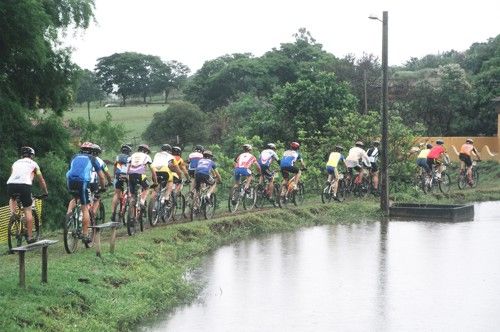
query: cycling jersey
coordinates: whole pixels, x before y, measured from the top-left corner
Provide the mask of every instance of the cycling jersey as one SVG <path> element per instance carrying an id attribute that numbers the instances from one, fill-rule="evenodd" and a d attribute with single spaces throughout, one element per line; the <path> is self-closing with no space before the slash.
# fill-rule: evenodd
<path id="1" fill-rule="evenodd" d="M 188 169 L 191 170 L 196 170 L 198 163 L 199 160 L 203 158 L 203 157 L 202 153 L 198 152 L 193 152 L 189 154 L 187 162 L 189 163 Z"/>
<path id="2" fill-rule="evenodd" d="M 34 161 L 30 158 L 22 158 L 13 163 L 12 168 L 12 172 L 6 184 L 21 184 L 32 185 L 32 181 L 35 174 L 40 175 L 41 173 L 39 165 Z"/>
<path id="3" fill-rule="evenodd" d="M 427 156 L 427 158 L 431 159 L 435 159 L 439 158 L 441 154 L 445 152 L 445 148 L 441 145 L 435 145 L 429 152 Z"/>
<path id="4" fill-rule="evenodd" d="M 471 152 L 473 152 L 473 150 L 476 154 L 477 152 L 475 148 L 472 144 L 466 143 L 462 145 L 459 153 L 462 154 L 469 156 L 471 156 Z"/>
<path id="5" fill-rule="evenodd" d="M 158 172 L 169 172 L 170 174 L 170 170 L 169 165 L 176 164 L 175 159 L 173 155 L 165 151 L 161 151 L 161 152 L 156 153 L 152 162 L 151 166 Z"/>
<path id="6" fill-rule="evenodd" d="M 423 149 L 425 150 L 421 150 L 417 157 L 417 159 L 426 159 L 430 151 L 430 149 Z"/>
<path id="7" fill-rule="evenodd" d="M 244 168 L 248 169 L 249 168 L 255 163 L 257 164 L 257 159 L 252 154 L 248 152 L 244 152 L 237 157 L 235 161 L 235 168 Z"/>
<path id="8" fill-rule="evenodd" d="M 66 176 L 69 181 L 90 182 L 91 178 L 92 168 L 99 169 L 100 165 L 95 157 L 88 154 L 80 153 L 75 155 L 72 159 L 70 164 L 70 168 L 66 174 Z"/>
<path id="9" fill-rule="evenodd" d="M 141 152 L 136 152 L 131 155 L 131 156 L 129 160 L 128 159 L 129 169 L 128 174 L 145 174 L 146 170 L 146 165 L 153 163 L 152 162 L 150 156 L 145 153 Z"/>
<path id="10" fill-rule="evenodd" d="M 280 163 L 280 168 L 293 167 L 296 161 L 298 160 L 302 160 L 302 158 L 299 152 L 294 150 L 288 150 L 284 152 L 284 153 Z"/>
<path id="11" fill-rule="evenodd" d="M 118 176 L 127 174 L 127 164 L 130 157 L 126 154 L 119 154 L 116 158 L 114 165 L 115 173 L 115 177 L 119 177 Z"/>
<path id="12" fill-rule="evenodd" d="M 96 156 L 96 159 L 99 164 L 99 168 L 97 169 L 93 168 L 90 182 L 93 183 L 98 183 L 98 177 L 97 172 L 100 171 L 107 172 L 108 170 L 108 168 L 106 164 L 100 157 Z"/>
<path id="13" fill-rule="evenodd" d="M 185 167 L 185 163 L 182 157 L 177 155 L 175 156 L 174 157 L 175 161 L 179 167 L 179 168 L 183 169 Z M 175 183 L 180 183 L 179 175 L 176 172 L 172 172 L 174 179 Z"/>
<path id="14" fill-rule="evenodd" d="M 359 167 L 361 161 L 365 166 L 370 167 L 371 163 L 367 154 L 364 149 L 361 148 L 356 146 L 350 149 L 348 155 L 346 159 L 346 164 L 348 168 L 352 168 Z"/>
<path id="15" fill-rule="evenodd" d="M 259 157 L 258 162 L 260 166 L 270 166 L 271 162 L 272 164 L 273 159 L 277 161 L 279 160 L 278 156 L 274 150 L 270 149 L 266 149 L 262 151 Z"/>
<path id="16" fill-rule="evenodd" d="M 378 161 L 379 151 L 377 147 L 372 147 L 367 151 L 368 159 L 369 159 L 371 163 L 376 163 Z"/>
<path id="17" fill-rule="evenodd" d="M 203 158 L 199 160 L 198 163 L 196 170 L 196 174 L 203 174 L 210 175 L 212 170 L 215 169 L 216 169 L 216 163 L 212 160 Z"/>
<path id="18" fill-rule="evenodd" d="M 326 166 L 337 168 L 339 161 L 344 161 L 345 159 L 343 155 L 341 153 L 337 152 L 334 152 L 330 153 Z"/>

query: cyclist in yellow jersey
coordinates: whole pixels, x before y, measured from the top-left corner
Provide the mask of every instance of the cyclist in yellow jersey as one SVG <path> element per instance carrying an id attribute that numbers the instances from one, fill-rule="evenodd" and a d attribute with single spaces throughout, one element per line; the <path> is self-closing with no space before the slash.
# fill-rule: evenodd
<path id="1" fill-rule="evenodd" d="M 338 167 L 339 162 L 341 161 L 345 163 L 345 157 L 340 153 L 344 150 L 342 146 L 335 146 L 334 151 L 329 154 L 326 165 L 326 170 L 328 174 L 328 178 L 327 182 L 329 185 L 333 181 L 333 194 L 335 199 L 337 193 L 338 183 L 337 179 L 339 178 Z"/>
<path id="2" fill-rule="evenodd" d="M 188 171 L 186 165 L 186 164 L 181 156 L 182 150 L 180 147 L 176 146 L 175 145 L 172 149 L 172 154 L 174 157 L 182 174 L 184 174 L 185 182 L 187 184 L 191 183 L 190 182 Z M 182 181 L 181 177 L 179 177 L 177 173 L 173 173 L 175 189 L 176 193 L 179 193 L 181 189 L 181 186 L 179 185 Z"/>
<path id="3" fill-rule="evenodd" d="M 161 146 L 161 151 L 155 154 L 152 164 L 152 168 L 155 169 L 157 175 L 158 181 L 162 186 L 166 186 L 164 197 L 167 202 L 170 202 L 170 199 L 173 188 L 174 172 L 180 176 L 180 170 L 174 157 L 171 153 L 172 153 L 172 148 L 169 144 L 165 144 Z M 152 194 L 153 201 L 161 188 L 156 188 L 156 189 Z"/>
<path id="4" fill-rule="evenodd" d="M 426 173 L 430 173 L 432 171 L 431 170 L 427 162 L 427 157 L 429 153 L 431 148 L 432 148 L 432 143 L 431 145 L 430 143 L 426 145 L 426 148 L 421 150 L 418 155 L 417 158 L 416 162 L 418 166 L 422 168 Z"/>

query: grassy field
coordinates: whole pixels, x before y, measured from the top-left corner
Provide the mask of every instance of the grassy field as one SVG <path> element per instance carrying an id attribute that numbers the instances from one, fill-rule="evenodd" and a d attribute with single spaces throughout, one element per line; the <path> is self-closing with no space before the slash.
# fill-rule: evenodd
<path id="1" fill-rule="evenodd" d="M 100 107 L 97 105 L 91 105 L 90 112 L 91 119 L 96 122 L 104 121 L 107 111 L 109 111 L 113 118 L 113 123 L 118 124 L 122 124 L 127 132 L 126 139 L 131 143 L 136 144 L 141 141 L 141 136 L 153 118 L 154 113 L 156 113 L 165 110 L 168 106 L 160 104 L 150 104 L 146 105 L 138 105 L 122 107 Z M 64 116 L 67 119 L 75 119 L 79 117 L 86 119 L 88 119 L 87 106 L 75 106 L 73 111 L 66 112 Z"/>

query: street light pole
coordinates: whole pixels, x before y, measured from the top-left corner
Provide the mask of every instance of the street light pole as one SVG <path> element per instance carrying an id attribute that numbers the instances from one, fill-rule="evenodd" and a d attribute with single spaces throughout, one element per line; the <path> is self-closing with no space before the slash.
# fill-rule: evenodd
<path id="1" fill-rule="evenodd" d="M 387 108 L 388 100 L 388 12 L 383 10 L 383 19 L 381 20 L 377 17 L 371 16 L 368 18 L 378 20 L 382 22 L 383 26 L 382 47 L 382 72 L 383 76 L 382 93 L 382 115 L 381 132 L 382 136 L 381 141 L 381 190 L 380 205 L 382 210 L 385 215 L 389 215 L 389 186 L 388 163 L 388 112 Z"/>

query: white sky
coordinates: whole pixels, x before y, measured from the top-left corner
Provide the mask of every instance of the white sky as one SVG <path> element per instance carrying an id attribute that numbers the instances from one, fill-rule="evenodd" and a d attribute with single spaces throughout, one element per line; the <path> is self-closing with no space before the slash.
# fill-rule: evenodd
<path id="1" fill-rule="evenodd" d="M 381 57 L 382 23 L 367 18 L 372 13 L 381 18 L 384 10 L 388 10 L 389 52 L 389 66 L 402 64 L 411 58 L 452 50 L 465 51 L 473 42 L 484 42 L 500 33 L 500 0 L 453 1 L 449 0 L 418 0 L 414 1 L 396 0 L 254 0 L 250 1 L 228 0 L 96 0 L 95 14 L 97 22 L 84 32 L 72 33 L 66 38 L 66 43 L 74 48 L 73 60 L 83 68 L 94 69 L 97 59 L 118 52 L 131 51 L 160 56 L 163 60 L 177 60 L 189 66 L 193 73 L 202 66 L 204 62 L 226 54 L 249 52 L 258 57 L 275 47 L 279 49 L 280 43 L 295 41 L 292 35 L 304 26 L 319 43 L 323 44 L 324 49 L 338 57 L 351 53 L 359 57 L 365 52 Z"/>

